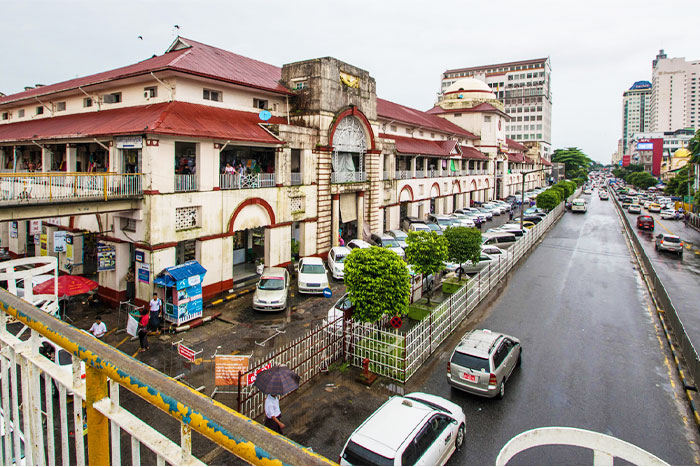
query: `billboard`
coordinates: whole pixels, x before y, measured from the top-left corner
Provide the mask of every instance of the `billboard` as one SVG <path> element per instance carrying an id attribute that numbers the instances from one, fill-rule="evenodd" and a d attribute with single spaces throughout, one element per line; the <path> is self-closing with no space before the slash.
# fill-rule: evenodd
<path id="1" fill-rule="evenodd" d="M 623 155 L 622 162 L 622 166 L 625 167 L 629 166 L 631 157 L 630 155 Z"/>
<path id="2" fill-rule="evenodd" d="M 642 151 L 649 150 L 649 151 L 653 150 L 653 143 L 651 142 L 638 142 L 636 146 L 637 151 Z"/>

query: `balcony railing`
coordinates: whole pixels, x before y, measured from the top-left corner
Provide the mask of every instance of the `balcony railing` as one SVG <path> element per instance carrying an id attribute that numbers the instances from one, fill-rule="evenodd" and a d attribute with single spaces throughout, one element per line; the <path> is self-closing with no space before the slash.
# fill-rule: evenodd
<path id="1" fill-rule="evenodd" d="M 382 180 L 391 180 L 391 172 L 389 171 L 383 171 Z"/>
<path id="2" fill-rule="evenodd" d="M 70 202 L 88 200 L 107 200 L 142 196 L 142 174 L 92 173 L 34 173 L 6 173 L 0 174 L 0 204 L 11 204 L 19 202 L 35 203 L 59 201 L 64 202 Z"/>
<path id="3" fill-rule="evenodd" d="M 331 172 L 331 183 L 349 183 L 362 182 L 366 181 L 366 172 Z"/>
<path id="4" fill-rule="evenodd" d="M 182 192 L 197 191 L 197 185 L 196 174 L 187 174 L 183 175 L 179 174 L 175 174 L 175 192 Z"/>
<path id="5" fill-rule="evenodd" d="M 395 174 L 395 178 L 401 180 L 409 179 L 412 178 L 411 171 L 412 170 L 397 170 Z"/>
<path id="6" fill-rule="evenodd" d="M 302 174 L 299 172 L 291 172 L 291 185 L 302 185 Z"/>
<path id="7" fill-rule="evenodd" d="M 220 189 L 245 189 L 271 187 L 275 187 L 275 174 L 262 173 L 260 174 L 251 174 L 247 175 L 231 174 L 220 174 Z M 300 178 L 298 184 L 302 184 Z"/>

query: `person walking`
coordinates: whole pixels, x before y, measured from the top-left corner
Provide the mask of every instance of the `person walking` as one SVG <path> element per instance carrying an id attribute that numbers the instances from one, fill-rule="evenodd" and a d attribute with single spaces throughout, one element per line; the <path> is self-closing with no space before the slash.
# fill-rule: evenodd
<path id="1" fill-rule="evenodd" d="M 283 430 L 286 426 L 280 421 L 281 413 L 279 403 L 279 396 L 268 394 L 266 397 L 264 406 L 266 419 L 265 420 L 265 426 L 270 429 L 283 435 Z"/>
<path id="2" fill-rule="evenodd" d="M 144 309 L 140 318 L 138 328 L 138 334 L 140 346 L 139 352 L 144 352 L 149 349 L 149 345 L 147 336 L 148 332 L 149 312 Z"/>
<path id="3" fill-rule="evenodd" d="M 162 309 L 162 301 L 154 291 L 152 298 L 149 303 L 149 315 L 150 315 L 148 323 L 149 331 L 158 334 L 161 320 L 163 314 Z"/>
<path id="4" fill-rule="evenodd" d="M 92 325 L 89 331 L 95 338 L 101 339 L 105 335 L 107 331 L 105 323 L 101 319 L 101 315 L 97 315 L 95 321 Z"/>

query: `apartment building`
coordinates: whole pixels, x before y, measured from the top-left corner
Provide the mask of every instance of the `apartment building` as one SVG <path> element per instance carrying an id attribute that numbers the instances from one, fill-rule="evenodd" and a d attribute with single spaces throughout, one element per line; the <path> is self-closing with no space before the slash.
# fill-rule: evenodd
<path id="1" fill-rule="evenodd" d="M 655 132 L 673 131 L 684 128 L 700 129 L 700 60 L 687 61 L 683 58 L 669 58 L 661 49 L 652 63 L 652 86 L 650 131 Z"/>
<path id="2" fill-rule="evenodd" d="M 622 145 L 626 148 L 635 133 L 642 133 L 650 131 L 651 117 L 650 106 L 652 91 L 652 84 L 648 81 L 637 81 L 628 90 L 623 93 L 623 99 L 622 106 L 623 110 L 622 123 L 623 132 L 622 137 Z"/>
<path id="3" fill-rule="evenodd" d="M 9 245 L 12 256 L 35 254 L 58 256 L 61 270 L 78 274 L 97 274 L 102 298 L 116 303 L 126 298 L 128 270 L 134 266 L 136 303 L 147 302 L 154 289 L 154 277 L 166 268 L 196 259 L 207 271 L 201 284 L 205 300 L 255 277 L 256 264 L 281 267 L 290 263 L 294 244 L 300 256 L 323 256 L 342 238 L 366 238 L 370 233 L 397 228 L 405 215 L 424 216 L 430 212 L 447 213 L 459 207 L 512 194 L 520 188 L 522 171 L 545 166 L 548 162 L 526 157 L 524 146 L 507 138 L 503 129 L 508 118 L 501 107 L 470 108 L 470 124 L 452 122 L 449 114 L 424 112 L 377 98 L 374 78 L 365 70 L 329 57 L 275 66 L 179 36 L 162 55 L 125 67 L 0 97 L 0 151 L 0 169 L 7 181 L 0 203 L 25 209 L 29 201 L 18 188 L 48 183 L 55 192 L 68 190 L 76 195 L 106 186 L 105 178 L 113 179 L 118 192 L 127 180 L 136 188 L 128 192 L 138 206 L 68 216 L 40 215 L 69 200 L 43 199 L 31 193 L 35 217 L 0 224 L 0 244 Z M 97 248 L 108 249 L 114 257 L 108 268 L 95 267 Z M 65 232 L 70 249 L 59 251 L 52 247 L 55 232 Z M 542 172 L 527 175 L 526 190 L 543 185 Z"/>
<path id="4" fill-rule="evenodd" d="M 542 58 L 512 62 L 447 70 L 442 73 L 441 94 L 459 78 L 470 77 L 478 79 L 486 83 L 498 99 L 504 103 L 504 112 L 511 117 L 505 129 L 507 137 L 530 148 L 535 148 L 539 154 L 547 160 L 551 161 L 552 121 L 551 65 L 549 58 Z"/>

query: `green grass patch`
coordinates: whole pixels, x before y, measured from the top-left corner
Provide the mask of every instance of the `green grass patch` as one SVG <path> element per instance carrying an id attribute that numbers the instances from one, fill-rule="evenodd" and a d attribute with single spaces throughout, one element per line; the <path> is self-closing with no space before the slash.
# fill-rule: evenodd
<path id="1" fill-rule="evenodd" d="M 458 281 L 455 276 L 451 276 L 444 279 L 442 283 L 442 292 L 446 294 L 452 294 L 456 292 L 463 286 L 468 283 L 468 277 L 464 274 L 462 280 Z"/>

